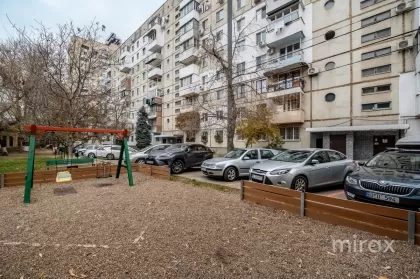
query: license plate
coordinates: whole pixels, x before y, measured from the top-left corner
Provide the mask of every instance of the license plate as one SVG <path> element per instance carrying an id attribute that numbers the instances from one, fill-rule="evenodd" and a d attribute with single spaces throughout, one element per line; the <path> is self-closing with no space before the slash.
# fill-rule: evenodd
<path id="1" fill-rule="evenodd" d="M 400 198 L 391 196 L 380 194 L 368 192 L 366 193 L 366 197 L 367 197 L 379 200 L 395 203 L 399 203 L 399 199 Z"/>
<path id="2" fill-rule="evenodd" d="M 263 180 L 263 177 L 259 175 L 252 174 L 251 177 L 251 178 L 256 180 L 261 181 Z"/>
<path id="3" fill-rule="evenodd" d="M 149 164 L 154 164 L 154 161 L 150 160 L 147 160 L 146 163 Z"/>

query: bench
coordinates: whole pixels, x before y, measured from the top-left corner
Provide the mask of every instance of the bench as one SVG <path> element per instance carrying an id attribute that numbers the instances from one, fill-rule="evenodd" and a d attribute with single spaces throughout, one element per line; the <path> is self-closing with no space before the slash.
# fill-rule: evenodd
<path id="1" fill-rule="evenodd" d="M 92 158 L 79 158 L 75 159 L 54 159 L 48 160 L 47 159 L 46 164 L 48 170 L 50 166 L 59 166 L 64 165 L 78 167 L 76 166 L 80 164 L 84 164 L 91 163 L 93 167 L 94 165 L 94 159 Z"/>

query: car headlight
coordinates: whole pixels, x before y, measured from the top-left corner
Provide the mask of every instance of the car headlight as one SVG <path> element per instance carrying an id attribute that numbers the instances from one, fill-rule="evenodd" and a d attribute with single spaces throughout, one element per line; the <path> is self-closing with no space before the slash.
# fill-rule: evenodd
<path id="1" fill-rule="evenodd" d="M 280 175 L 285 174 L 289 172 L 290 172 L 291 169 L 277 169 L 272 171 L 268 174 L 273 175 Z"/>
<path id="2" fill-rule="evenodd" d="M 209 164 L 205 167 L 213 169 L 216 168 L 216 164 Z"/>
<path id="3" fill-rule="evenodd" d="M 347 176 L 346 178 L 346 182 L 350 184 L 356 185 L 358 184 L 358 180 L 350 176 Z"/>

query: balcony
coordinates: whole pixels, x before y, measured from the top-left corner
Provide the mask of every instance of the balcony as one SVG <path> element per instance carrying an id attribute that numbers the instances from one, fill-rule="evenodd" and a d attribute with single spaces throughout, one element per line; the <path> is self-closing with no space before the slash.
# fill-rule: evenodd
<path id="1" fill-rule="evenodd" d="M 180 79 L 181 79 L 188 76 L 193 75 L 193 77 L 196 76 L 197 76 L 200 74 L 200 70 L 198 65 L 194 64 L 191 64 L 187 66 L 180 69 L 179 72 Z M 197 77 L 195 78 L 197 78 L 198 81 L 200 79 Z"/>
<path id="2" fill-rule="evenodd" d="M 301 67 L 307 64 L 304 60 L 304 55 L 303 51 L 296 51 L 296 52 L 274 58 L 270 58 L 265 68 L 264 73 L 265 76 L 270 76 L 276 74 L 283 73 L 291 70 L 297 68 Z"/>
<path id="3" fill-rule="evenodd" d="M 274 110 L 272 121 L 275 124 L 287 124 L 304 123 L 304 119 L 305 117 L 303 107 L 303 101 L 304 99 L 303 92 L 297 92 L 295 93 L 283 94 L 272 98 L 268 103 L 269 107 L 270 107 Z M 299 88 L 301 87 L 291 88 L 295 90 Z"/>
<path id="4" fill-rule="evenodd" d="M 300 123 L 300 124 L 304 123 L 304 111 L 301 109 L 294 110 L 288 111 L 284 111 L 280 108 L 281 109 L 277 110 L 273 117 L 272 122 L 275 124 L 295 124 Z"/>
<path id="5" fill-rule="evenodd" d="M 160 97 L 164 94 L 162 94 L 163 92 L 163 90 L 161 89 L 155 89 L 157 88 L 150 90 L 149 89 L 147 97 L 149 98 L 158 97 L 159 97 L 159 99 L 161 99 Z"/>
<path id="6" fill-rule="evenodd" d="M 120 63 L 119 68 L 120 72 L 127 73 L 129 73 L 131 71 L 131 67 L 132 67 L 131 63 L 127 61 L 121 61 L 121 65 Z"/>
<path id="7" fill-rule="evenodd" d="M 150 55 L 146 58 L 146 59 L 145 63 L 156 67 L 157 66 L 161 64 L 162 60 L 162 55 L 159 53 L 154 53 Z"/>
<path id="8" fill-rule="evenodd" d="M 162 113 L 161 110 L 156 109 L 159 107 L 151 107 L 153 108 L 149 110 L 148 115 L 148 119 L 153 119 L 157 118 L 162 117 Z"/>
<path id="9" fill-rule="evenodd" d="M 179 62 L 184 64 L 187 65 L 196 61 L 198 57 L 197 52 L 198 54 L 198 48 L 194 46 L 180 53 L 179 58 Z"/>
<path id="10" fill-rule="evenodd" d="M 181 43 L 184 42 L 189 39 L 194 37 L 198 38 L 199 36 L 199 29 L 198 27 L 194 27 L 180 36 L 180 41 Z"/>
<path id="11" fill-rule="evenodd" d="M 271 48 L 276 48 L 281 46 L 285 46 L 292 43 L 297 42 L 305 37 L 303 32 L 305 24 L 300 17 L 291 20 L 288 16 L 288 18 L 282 18 L 272 22 L 267 26 L 266 43 Z"/>
<path id="12" fill-rule="evenodd" d="M 120 90 L 122 91 L 127 90 L 131 90 L 131 80 L 130 78 L 127 78 L 123 79 L 120 83 Z"/>
<path id="13" fill-rule="evenodd" d="M 159 134 L 162 133 L 162 125 L 152 125 L 151 128 L 151 132 Z"/>
<path id="14" fill-rule="evenodd" d="M 151 79 L 152 80 L 161 78 L 163 74 L 163 70 L 159 68 L 155 68 L 151 69 L 148 73 L 148 79 Z"/>
<path id="15" fill-rule="evenodd" d="M 301 78 L 296 78 L 295 80 L 285 81 L 283 81 L 279 83 L 269 85 L 269 88 L 267 93 L 266 94 L 266 98 L 269 99 L 275 98 L 296 93 L 304 93 L 302 87 L 302 82 Z"/>
<path id="16" fill-rule="evenodd" d="M 179 24 L 180 22 L 179 26 L 182 26 L 189 22 L 190 20 L 195 19 L 198 21 L 200 21 L 200 16 L 198 11 L 194 10 L 193 10 L 181 18 L 180 19 Z"/>
<path id="17" fill-rule="evenodd" d="M 269 16 L 275 13 L 285 7 L 290 5 L 294 3 L 298 3 L 300 1 L 298 0 L 266 0 L 266 12 L 268 16 Z"/>
<path id="18" fill-rule="evenodd" d="M 151 24 L 151 29 L 144 35 L 149 37 L 148 38 L 148 45 L 147 50 L 151 52 L 156 52 L 160 50 L 163 47 L 164 43 L 164 38 L 161 26 L 156 20 L 155 22 Z"/>

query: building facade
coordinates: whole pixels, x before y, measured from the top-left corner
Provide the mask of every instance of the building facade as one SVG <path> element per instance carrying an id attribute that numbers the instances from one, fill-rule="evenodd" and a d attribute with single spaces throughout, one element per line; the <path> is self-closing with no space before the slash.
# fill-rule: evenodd
<path id="1" fill-rule="evenodd" d="M 276 0 L 235 0 L 233 4 L 233 31 L 235 102 L 239 110 L 265 103 L 273 112 L 273 122 L 284 139 L 286 148 L 321 147 L 336 149 L 355 159 L 366 159 L 390 146 L 407 133 L 413 133 L 418 125 L 419 103 L 416 86 L 417 72 L 416 68 L 417 42 L 414 30 L 418 30 L 417 1 L 367 0 L 314 1 Z M 229 108 L 226 104 L 226 81 L 223 76 L 221 63 L 204 46 L 210 43 L 225 57 L 227 47 L 227 2 L 222 0 L 190 1 L 169 0 L 165 2 L 150 18 L 127 39 L 114 54 L 111 83 L 120 94 L 124 110 L 122 114 L 128 119 L 129 128 L 134 128 L 137 112 L 142 105 L 147 108 L 153 135 L 153 143 L 202 142 L 222 153 L 226 150 L 226 125 L 225 116 Z M 200 129 L 192 133 L 179 130 L 175 127 L 177 115 L 197 110 L 200 116 Z M 245 142 L 238 134 L 235 138 L 235 146 L 244 148 Z M 263 136 L 256 145 L 268 145 Z M 134 131 L 129 143 L 135 145 Z"/>

